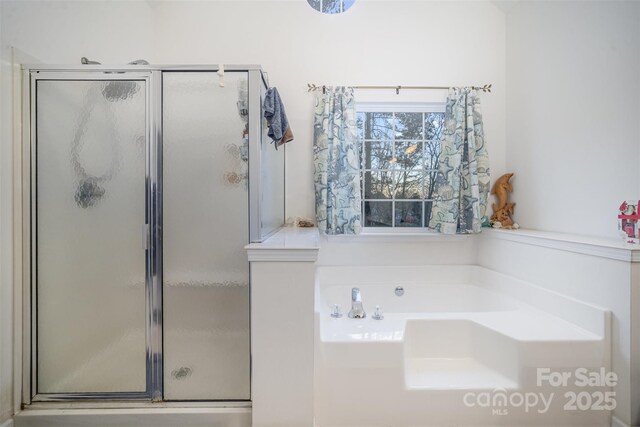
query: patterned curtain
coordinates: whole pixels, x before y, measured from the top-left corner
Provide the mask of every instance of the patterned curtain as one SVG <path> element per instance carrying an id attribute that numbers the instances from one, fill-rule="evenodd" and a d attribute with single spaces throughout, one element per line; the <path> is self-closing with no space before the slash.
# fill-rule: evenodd
<path id="1" fill-rule="evenodd" d="M 314 138 L 314 172 L 317 226 L 321 232 L 328 234 L 359 234 L 361 226 L 361 191 L 359 167 L 360 158 L 356 134 L 356 115 L 353 88 L 341 87 L 326 87 L 324 92 L 317 95 L 315 103 Z"/>
<path id="2" fill-rule="evenodd" d="M 451 88 L 447 100 L 441 152 L 429 227 L 444 234 L 459 234 L 480 233 L 482 220 L 485 213 L 490 184 L 489 161 L 484 139 L 480 102 L 475 90 L 471 88 Z"/>

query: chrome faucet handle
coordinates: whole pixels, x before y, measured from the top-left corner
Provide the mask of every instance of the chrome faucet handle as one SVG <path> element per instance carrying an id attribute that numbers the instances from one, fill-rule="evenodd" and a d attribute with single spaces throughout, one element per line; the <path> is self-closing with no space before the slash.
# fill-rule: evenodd
<path id="1" fill-rule="evenodd" d="M 331 317 L 336 318 L 340 318 L 342 317 L 341 308 L 339 304 L 334 304 L 333 310 L 330 315 Z"/>
<path id="2" fill-rule="evenodd" d="M 375 308 L 375 310 L 372 316 L 372 319 L 377 320 L 383 320 L 384 318 L 384 316 L 380 306 L 376 305 Z"/>

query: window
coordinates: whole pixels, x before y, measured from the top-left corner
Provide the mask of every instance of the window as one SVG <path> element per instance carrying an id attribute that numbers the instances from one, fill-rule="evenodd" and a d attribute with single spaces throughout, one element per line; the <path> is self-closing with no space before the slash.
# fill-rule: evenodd
<path id="1" fill-rule="evenodd" d="M 364 227 L 427 227 L 431 211 L 432 201 L 440 151 L 440 144 L 444 123 L 444 104 L 436 104 L 414 105 L 410 104 L 388 105 L 358 104 L 357 109 L 357 130 L 361 148 L 361 176 L 363 200 L 362 210 Z"/>
<path id="2" fill-rule="evenodd" d="M 336 14 L 341 13 L 347 10 L 354 4 L 355 0 L 306 0 L 315 10 L 327 14 Z"/>

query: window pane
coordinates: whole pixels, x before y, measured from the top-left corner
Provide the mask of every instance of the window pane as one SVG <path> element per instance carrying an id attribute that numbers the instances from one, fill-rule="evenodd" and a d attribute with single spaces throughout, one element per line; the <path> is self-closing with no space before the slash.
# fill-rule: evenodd
<path id="1" fill-rule="evenodd" d="M 354 4 L 355 0 L 342 0 L 343 6 L 343 11 L 345 11 L 347 10 Z"/>
<path id="2" fill-rule="evenodd" d="M 341 0 L 322 0 L 322 12 L 324 13 L 328 13 L 332 14 L 341 12 Z"/>
<path id="3" fill-rule="evenodd" d="M 424 186 L 425 187 L 424 194 L 424 198 L 428 200 L 432 199 L 434 194 L 436 178 L 438 172 L 435 170 L 425 171 Z"/>
<path id="4" fill-rule="evenodd" d="M 396 139 L 411 139 L 409 140 L 423 139 L 423 113 L 396 113 L 395 118 L 395 133 Z"/>
<path id="5" fill-rule="evenodd" d="M 365 114 L 362 112 L 358 112 L 356 115 L 356 120 L 357 138 L 361 140 L 362 139 L 364 139 L 364 128 Z"/>
<path id="6" fill-rule="evenodd" d="M 393 172 L 375 171 L 366 171 L 364 177 L 365 199 L 390 199 L 393 195 Z"/>
<path id="7" fill-rule="evenodd" d="M 321 0 L 307 0 L 310 5 L 315 9 L 319 11 L 321 11 Z"/>
<path id="8" fill-rule="evenodd" d="M 393 168 L 393 164 L 392 141 L 364 141 L 363 169 L 389 169 Z"/>
<path id="9" fill-rule="evenodd" d="M 425 213 L 425 222 L 424 226 L 427 227 L 429 226 L 430 216 L 431 218 L 432 204 L 434 202 L 430 201 L 426 201 L 424 202 L 425 206 L 424 205 Z"/>
<path id="10" fill-rule="evenodd" d="M 424 139 L 431 140 L 441 140 L 444 123 L 444 112 L 433 112 L 431 113 L 425 113 L 425 124 L 426 138 Z"/>
<path id="11" fill-rule="evenodd" d="M 409 169 L 396 173 L 396 179 L 397 181 L 395 186 L 396 190 L 395 195 L 395 199 L 421 199 L 423 192 L 423 170 L 418 170 L 410 171 Z"/>
<path id="12" fill-rule="evenodd" d="M 395 202 L 395 227 L 422 227 L 422 202 Z"/>
<path id="13" fill-rule="evenodd" d="M 392 202 L 374 202 L 364 201 L 364 208 L 365 226 L 374 227 L 392 227 Z"/>
<path id="14" fill-rule="evenodd" d="M 409 169 L 422 168 L 422 159 L 423 157 L 422 142 L 415 141 L 397 141 L 395 144 L 396 163 L 394 165 L 396 169 Z"/>
<path id="15" fill-rule="evenodd" d="M 347 10 L 354 4 L 355 0 L 306 0 L 314 9 L 322 12 L 328 14 L 336 14 L 341 13 Z"/>
<path id="16" fill-rule="evenodd" d="M 363 215 L 365 219 L 364 225 L 371 227 L 389 226 L 394 227 L 427 227 L 432 204 L 431 199 L 434 194 L 444 126 L 444 112 L 357 112 L 357 127 L 358 137 L 365 140 L 362 144 L 362 179 L 364 192 Z"/>
<path id="17" fill-rule="evenodd" d="M 389 140 L 393 140 L 393 117 L 392 113 L 380 112 L 369 112 L 365 114 L 365 139 Z"/>
<path id="18" fill-rule="evenodd" d="M 425 169 L 438 169 L 438 162 L 441 149 L 441 145 L 440 142 L 432 140 L 432 141 L 425 141 L 425 148 L 424 153 L 425 161 L 424 165 Z"/>

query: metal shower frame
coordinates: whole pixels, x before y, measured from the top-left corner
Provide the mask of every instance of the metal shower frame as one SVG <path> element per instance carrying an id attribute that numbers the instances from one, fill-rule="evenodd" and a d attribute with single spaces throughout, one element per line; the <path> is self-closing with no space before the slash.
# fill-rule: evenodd
<path id="1" fill-rule="evenodd" d="M 23 339 L 22 400 L 24 404 L 47 402 L 117 400 L 163 402 L 163 372 L 162 267 L 162 208 L 163 204 L 162 179 L 162 112 L 163 106 L 162 81 L 164 72 L 218 72 L 219 65 L 129 65 L 119 66 L 97 65 L 26 65 L 22 67 L 23 79 L 23 134 L 22 155 L 23 269 L 22 273 L 23 293 Z M 54 393 L 37 393 L 37 281 L 36 212 L 37 208 L 36 167 L 37 134 L 36 129 L 37 82 L 41 80 L 99 81 L 112 80 L 133 80 L 145 83 L 146 121 L 145 209 L 146 249 L 145 260 L 146 340 L 146 390 L 142 392 Z M 247 72 L 249 100 L 249 177 L 260 177 L 262 128 L 261 123 L 261 92 L 269 87 L 268 80 L 260 65 L 225 65 L 225 72 Z M 259 179 L 249 179 L 249 242 L 260 242 L 278 230 L 261 233 L 261 191 Z"/>

